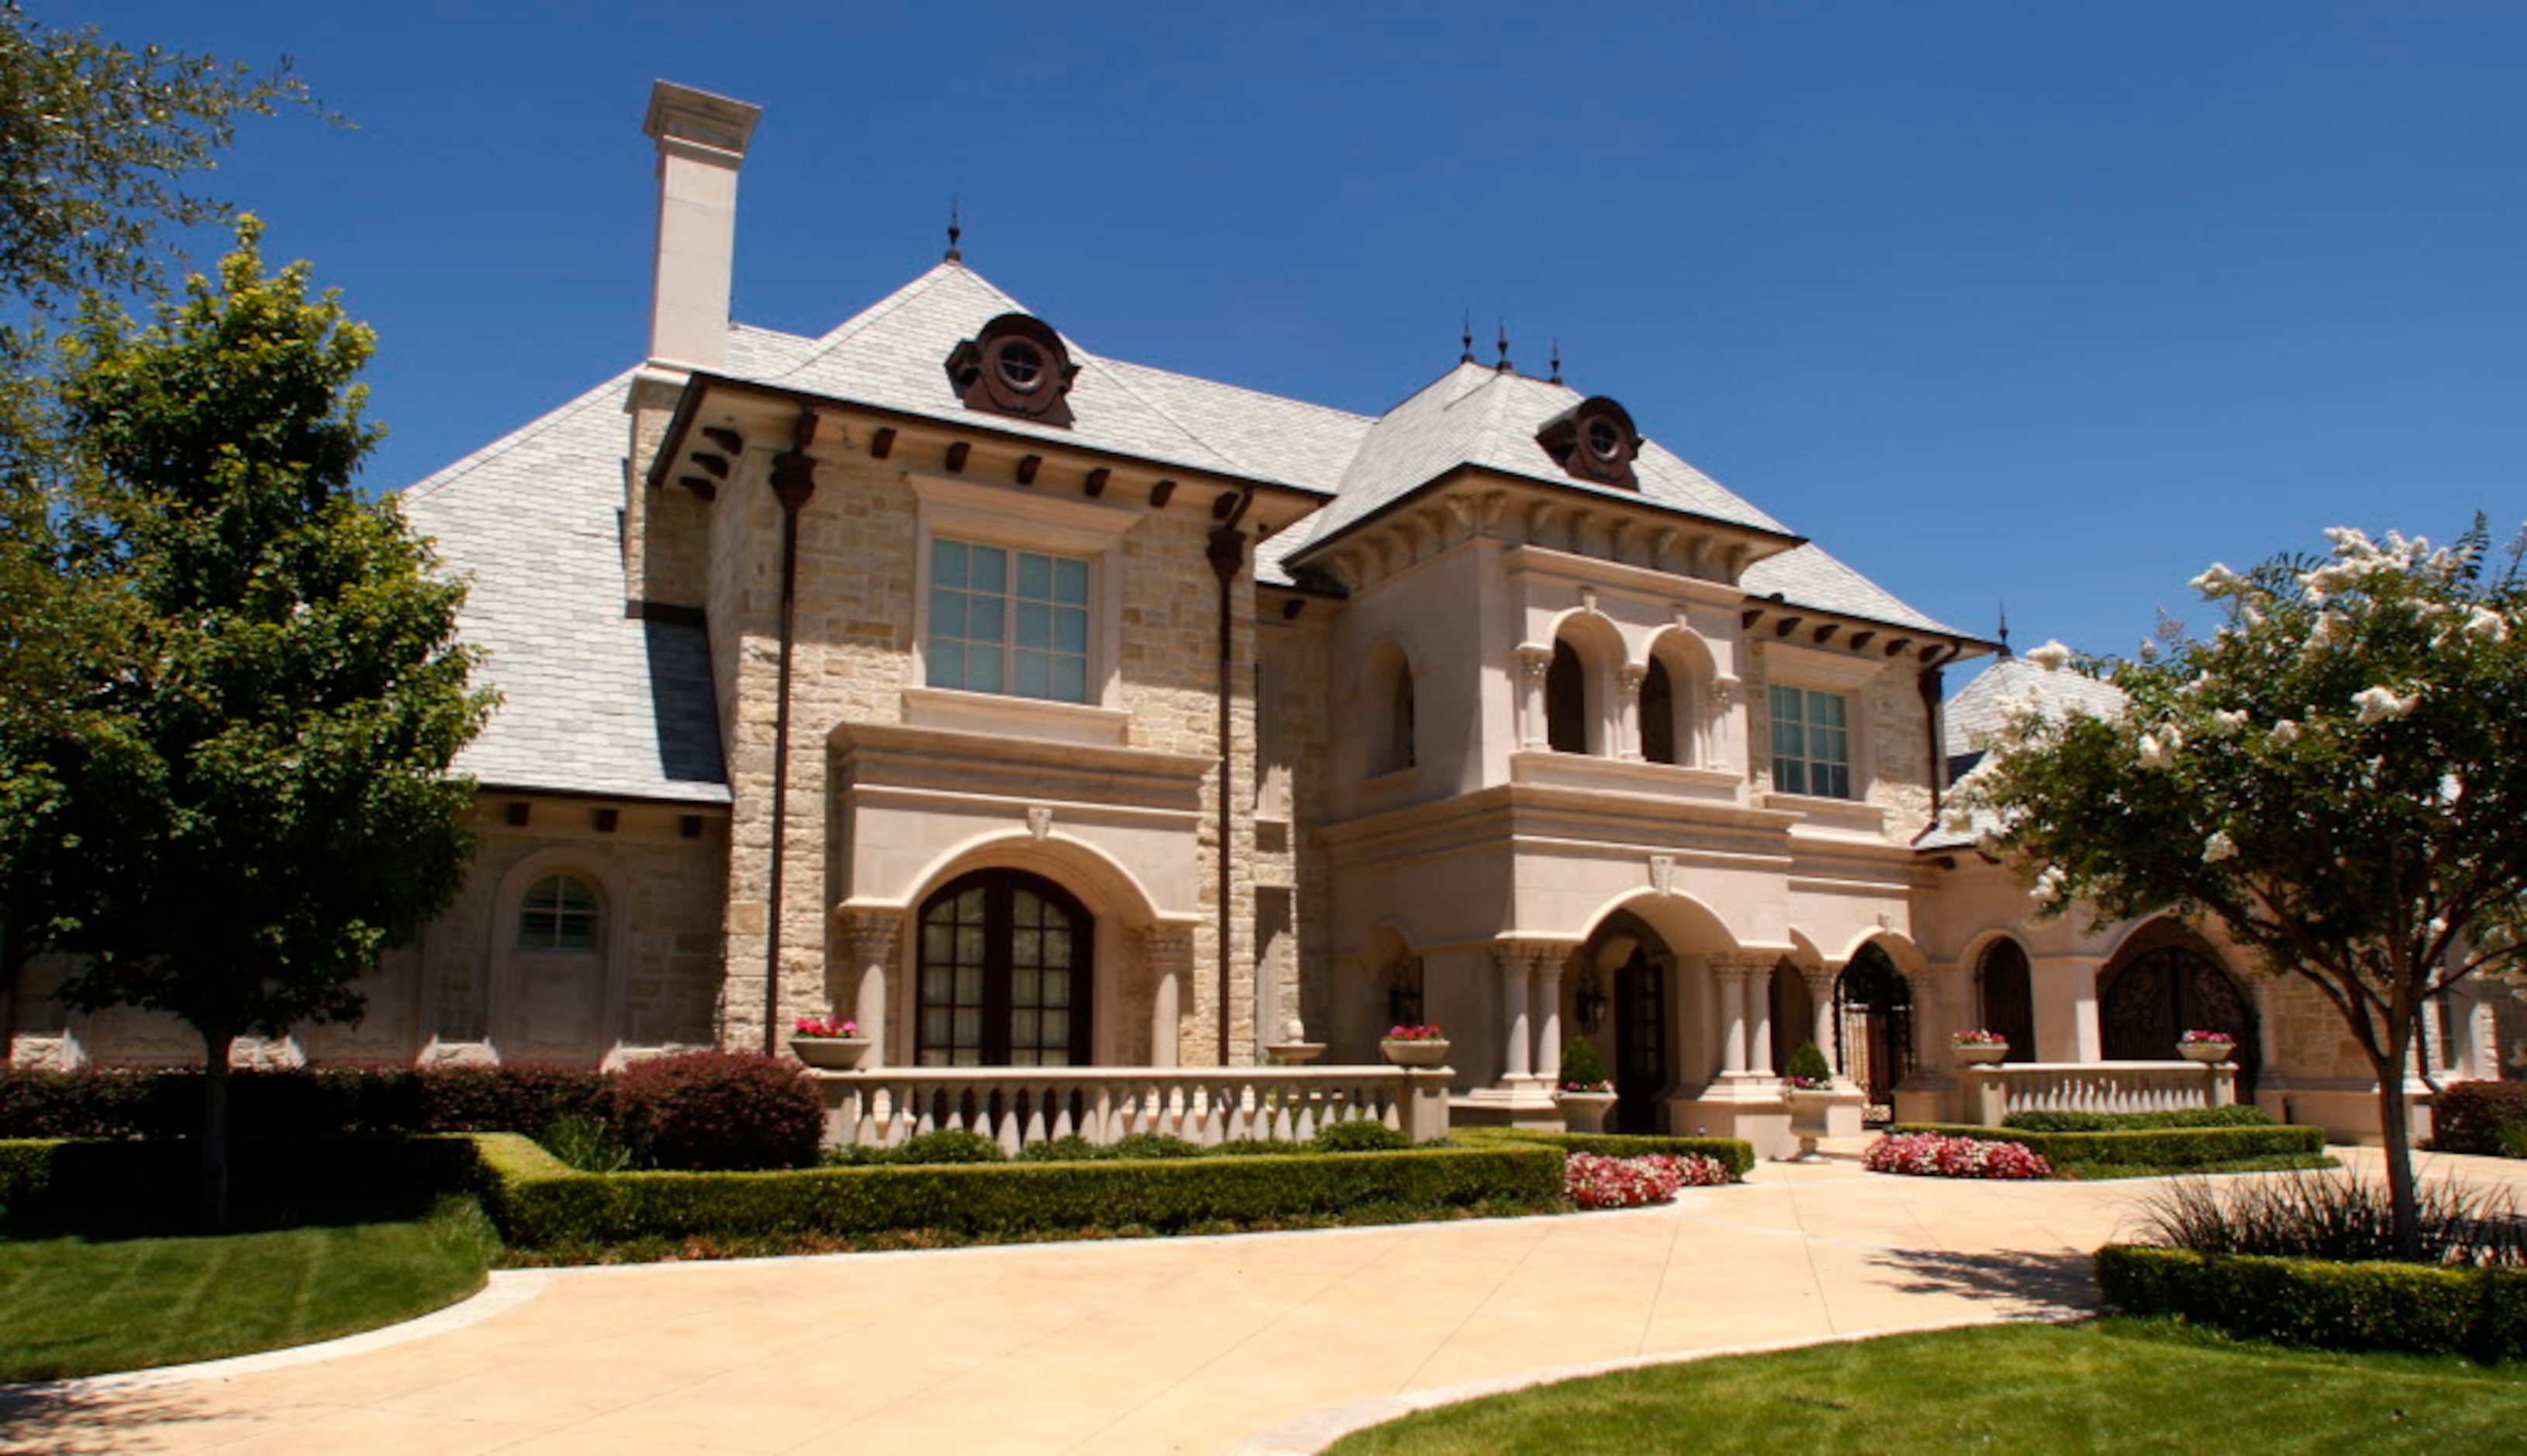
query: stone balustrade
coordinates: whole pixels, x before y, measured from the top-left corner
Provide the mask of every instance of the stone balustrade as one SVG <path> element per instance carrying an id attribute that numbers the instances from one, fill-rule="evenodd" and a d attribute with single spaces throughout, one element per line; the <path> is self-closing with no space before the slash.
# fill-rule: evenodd
<path id="1" fill-rule="evenodd" d="M 1980 1125 L 1998 1125 L 2007 1114 L 2023 1112 L 2139 1113 L 2231 1105 L 2236 1101 L 2234 1064 L 2205 1065 L 2189 1061 L 2096 1063 L 2009 1063 L 1959 1068 L 1965 1087 L 1965 1114 Z"/>
<path id="2" fill-rule="evenodd" d="M 894 1067 L 815 1073 L 827 1109 L 826 1140 L 829 1145 L 893 1146 L 925 1132 L 957 1128 L 989 1138 L 1011 1156 L 1032 1143 L 1075 1135 L 1102 1146 L 1137 1132 L 1168 1135 L 1206 1146 L 1248 1139 L 1303 1143 L 1327 1125 L 1367 1120 L 1403 1132 L 1419 1144 L 1443 1139 L 1448 1133 L 1450 1070 L 1376 1066 L 1129 1067 Z"/>

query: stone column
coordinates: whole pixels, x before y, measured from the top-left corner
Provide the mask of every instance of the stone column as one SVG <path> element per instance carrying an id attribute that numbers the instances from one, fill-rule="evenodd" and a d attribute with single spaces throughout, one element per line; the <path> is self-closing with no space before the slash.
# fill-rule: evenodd
<path id="1" fill-rule="evenodd" d="M 1722 1037 L 1722 1076 L 1742 1077 L 1746 1070 L 1746 993 L 1751 967 L 1741 962 L 1715 956 L 1710 959 L 1711 969 L 1720 993 L 1720 1022 Z"/>
<path id="2" fill-rule="evenodd" d="M 850 1015 L 872 1042 L 865 1066 L 888 1066 L 892 1061 L 889 1034 L 890 977 L 907 911 L 892 909 L 848 909 L 840 911 L 841 935 L 857 980 Z"/>
<path id="3" fill-rule="evenodd" d="M 1773 979 L 1776 967 L 1763 967 L 1751 973 L 1748 981 L 1749 999 L 1748 1059 L 1750 1071 L 1758 1077 L 1769 1078 L 1777 1074 L 1773 1063 Z"/>
<path id="4" fill-rule="evenodd" d="M 1642 751 L 1639 708 L 1641 690 L 1648 674 L 1645 666 L 1625 662 L 1620 669 L 1618 676 L 1619 691 L 1615 728 L 1616 736 L 1615 751 L 1610 756 L 1628 761 L 1641 761 L 1644 756 Z"/>
<path id="5" fill-rule="evenodd" d="M 1524 1079 L 1532 1076 L 1530 1000 L 1534 966 L 1532 952 L 1527 947 L 1512 943 L 1497 943 L 1492 950 L 1501 979 L 1502 1028 L 1504 1080 Z"/>
<path id="6" fill-rule="evenodd" d="M 1151 989 L 1150 1065 L 1170 1068 L 1180 1065 L 1181 1011 L 1183 986 L 1192 969 L 1194 947 L 1193 926 L 1169 923 L 1152 923 L 1136 928 L 1143 963 Z"/>
<path id="7" fill-rule="evenodd" d="M 1549 1086 L 1558 1085 L 1561 1078 L 1562 1039 L 1560 1009 L 1563 970 L 1571 953 L 1556 950 L 1537 953 L 1530 988 L 1530 1015 L 1535 1034 L 1534 1068 L 1539 1078 Z"/>
<path id="8" fill-rule="evenodd" d="M 1712 681 L 1707 690 L 1709 712 L 1703 723 L 1703 737 L 1709 757 L 1699 765 L 1717 769 L 1730 769 L 1728 746 L 1729 715 L 1735 702 L 1740 680 L 1733 677 L 1719 676 Z"/>
<path id="9" fill-rule="evenodd" d="M 1545 700 L 1545 687 L 1553 655 L 1552 647 L 1528 644 L 1516 649 L 1520 689 L 1521 720 L 1520 745 L 1522 750 L 1543 750 L 1548 746 L 1549 733 Z"/>

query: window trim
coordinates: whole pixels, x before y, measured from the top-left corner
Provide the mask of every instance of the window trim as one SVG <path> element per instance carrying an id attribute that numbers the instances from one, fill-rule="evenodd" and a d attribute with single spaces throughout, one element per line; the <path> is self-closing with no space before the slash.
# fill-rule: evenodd
<path id="1" fill-rule="evenodd" d="M 1767 684 L 1766 758 L 1774 792 L 1791 797 L 1849 803 L 1867 803 L 1868 783 L 1858 748 L 1863 726 L 1859 695 L 1846 687 L 1814 685 L 1793 680 L 1776 680 Z M 1815 724 L 1806 715 L 1806 696 L 1839 700 L 1843 704 L 1842 732 L 1845 752 L 1839 765 L 1846 781 L 1844 793 L 1824 793 L 1813 783 L 1815 765 L 1833 762 L 1806 753 L 1795 759 L 1807 766 L 1809 782 L 1802 788 L 1787 788 L 1782 783 L 1780 768 L 1784 756 L 1777 746 L 1781 717 L 1778 695 L 1787 692 L 1801 694 L 1803 740 Z"/>
<path id="2" fill-rule="evenodd" d="M 1123 536 L 1142 518 L 1138 511 L 1090 501 L 1048 497 L 1034 492 L 916 476 L 911 480 L 917 500 L 913 621 L 904 687 L 909 692 L 956 695 L 972 703 L 1019 704 L 1018 717 L 1030 720 L 1015 731 L 1039 737 L 1027 709 L 1120 709 L 1119 677 Z M 984 693 L 933 687 L 928 679 L 933 543 L 940 540 L 1064 556 L 1088 562 L 1087 697 L 1081 702 L 1022 697 L 1012 692 Z"/>

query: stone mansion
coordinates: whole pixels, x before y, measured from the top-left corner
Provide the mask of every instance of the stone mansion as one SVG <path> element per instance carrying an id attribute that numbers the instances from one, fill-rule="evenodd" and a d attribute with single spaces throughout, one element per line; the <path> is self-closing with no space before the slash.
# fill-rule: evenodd
<path id="1" fill-rule="evenodd" d="M 1375 418 L 1101 356 L 987 281 L 955 253 L 820 338 L 777 334 L 729 319 L 738 176 L 759 115 L 751 106 L 661 81 L 648 103 L 659 200 L 648 358 L 402 492 L 403 510 L 472 587 L 463 626 L 504 702 L 459 766 L 479 779 L 479 861 L 460 899 L 372 978 L 365 1021 L 306 1029 L 273 1058 L 601 1063 L 672 1046 L 780 1049 L 800 1014 L 855 1018 L 885 1066 L 1243 1066 L 1321 1043 L 1328 1064 L 1369 1063 L 1394 1022 L 1445 1026 L 1460 1118 L 1545 1119 L 1565 1046 L 1591 1037 L 1615 1073 L 1624 1127 L 1779 1138 L 1785 1119 L 1776 1068 L 1810 1039 L 1879 1107 L 1952 1116 L 1947 1033 L 1989 1024 L 2039 1064 L 2167 1061 L 2184 1026 L 2238 1031 L 2244 1086 L 2276 1115 L 2375 1135 L 2366 1067 L 2316 997 L 2176 923 L 2042 922 L 2013 876 L 1935 824 L 1942 796 L 2006 693 L 2112 694 L 1927 617 L 1638 431 L 1621 401 L 1467 354 Z M 20 1064 L 197 1060 L 190 1034 L 138 1013 L 70 1015 L 22 986 L 12 1049 Z M 2496 1076 L 2489 1004 L 2458 1000 L 2433 1024 L 2430 1067 Z M 1984 668 L 1952 701 L 1946 675 Z"/>

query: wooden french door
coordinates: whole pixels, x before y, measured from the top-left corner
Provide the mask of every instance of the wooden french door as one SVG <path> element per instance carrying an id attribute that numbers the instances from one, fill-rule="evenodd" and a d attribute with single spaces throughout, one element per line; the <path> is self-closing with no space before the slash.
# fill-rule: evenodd
<path id="1" fill-rule="evenodd" d="M 1660 967 L 1637 947 L 1615 974 L 1617 1127 L 1623 1132 L 1651 1133 L 1659 1130 L 1661 1095 L 1670 1083 L 1669 1039 L 1664 978 Z"/>

